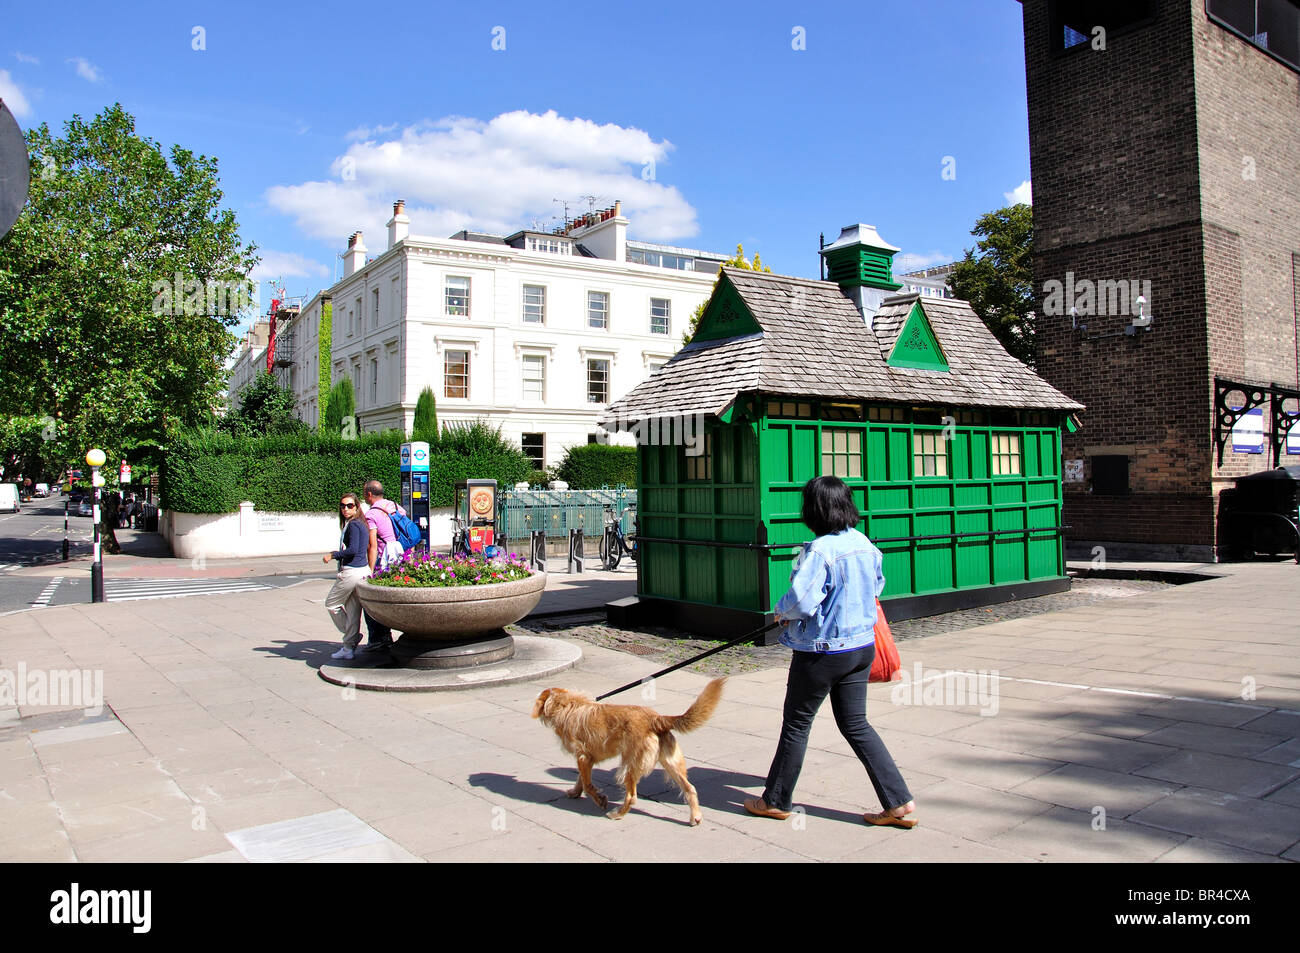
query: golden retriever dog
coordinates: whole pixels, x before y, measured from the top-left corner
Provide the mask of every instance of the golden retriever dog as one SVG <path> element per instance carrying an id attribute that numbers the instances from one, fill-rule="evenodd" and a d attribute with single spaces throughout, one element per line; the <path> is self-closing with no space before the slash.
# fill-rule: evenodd
<path id="1" fill-rule="evenodd" d="M 690 826 L 698 825 L 703 821 L 696 790 L 689 782 L 684 758 L 673 732 L 689 732 L 703 725 L 714 712 L 720 699 L 725 677 L 710 682 L 687 711 L 678 716 L 664 716 L 647 707 L 598 703 L 586 695 L 561 688 L 544 690 L 535 701 L 532 716 L 555 731 L 564 749 L 577 757 L 579 782 L 566 794 L 577 799 L 584 791 L 603 810 L 608 800 L 592 783 L 591 772 L 592 766 L 617 755 L 621 758 L 621 781 L 627 793 L 622 805 L 606 815 L 615 821 L 625 816 L 636 801 L 638 781 L 652 772 L 657 761 L 686 798 L 690 808 Z"/>

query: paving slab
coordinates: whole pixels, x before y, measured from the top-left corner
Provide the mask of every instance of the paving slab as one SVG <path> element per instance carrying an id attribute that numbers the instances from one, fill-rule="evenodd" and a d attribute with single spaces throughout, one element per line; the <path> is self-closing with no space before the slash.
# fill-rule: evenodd
<path id="1" fill-rule="evenodd" d="M 1225 567 L 1218 581 L 904 641 L 905 660 L 931 671 L 999 669 L 997 715 L 982 718 L 977 705 L 894 704 L 894 685 L 871 686 L 867 710 L 917 795 L 919 827 L 911 831 L 869 828 L 860 818 L 875 796 L 827 710 L 815 721 L 799 790 L 797 824 L 748 816 L 741 803 L 760 792 L 779 729 L 786 671 L 778 657 L 770 667 L 732 677 L 713 722 L 681 740 L 705 818 L 689 828 L 685 803 L 660 771 L 642 781 L 638 803 L 626 819 L 611 822 L 588 798 L 568 799 L 576 767 L 551 733 L 528 716 L 539 689 L 555 684 L 596 693 L 645 676 L 665 663 L 586 643 L 578 666 L 546 679 L 438 695 L 350 692 L 316 673 L 337 642 L 320 603 L 329 582 L 315 579 L 290 589 L 152 603 L 62 606 L 0 619 L 2 664 L 103 670 L 107 718 L 92 722 L 78 709 L 30 706 L 0 711 L 0 806 L 24 828 L 0 839 L 0 859 L 243 862 L 253 857 L 326 862 L 725 860 L 729 862 L 925 860 L 995 862 L 1062 860 L 1237 862 L 1300 858 L 1300 680 L 1293 671 L 1300 640 L 1293 623 L 1300 597 L 1285 566 Z M 693 700 L 708 677 L 682 671 L 656 681 L 652 700 L 631 691 L 618 700 L 677 713 Z M 569 607 L 635 581 L 631 572 L 621 580 L 574 577 L 563 595 Z M 594 782 L 618 804 L 615 761 L 596 769 Z M 1250 700 L 1224 666 L 1251 673 L 1258 690 Z M 1097 805 L 1106 808 L 1106 830 L 1094 830 Z M 538 639 L 563 643 L 563 627 Z"/>

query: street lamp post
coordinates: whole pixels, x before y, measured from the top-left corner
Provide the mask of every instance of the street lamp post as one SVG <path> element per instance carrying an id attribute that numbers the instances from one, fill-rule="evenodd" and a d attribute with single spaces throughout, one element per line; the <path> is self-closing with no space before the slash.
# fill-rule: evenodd
<path id="1" fill-rule="evenodd" d="M 87 453 L 85 459 L 92 471 L 93 504 L 92 511 L 92 518 L 94 522 L 93 551 L 93 558 L 91 570 L 92 594 L 92 602 L 104 602 L 100 518 L 100 490 L 105 481 L 99 470 L 107 458 L 102 450 L 95 448 Z"/>

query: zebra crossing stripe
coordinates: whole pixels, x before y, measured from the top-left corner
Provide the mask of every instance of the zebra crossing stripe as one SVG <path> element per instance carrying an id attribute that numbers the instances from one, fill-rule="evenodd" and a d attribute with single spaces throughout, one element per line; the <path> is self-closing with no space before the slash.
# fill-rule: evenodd
<path id="1" fill-rule="evenodd" d="M 31 604 L 31 607 L 37 609 L 47 607 L 55 591 L 65 577 L 53 577 L 50 582 Z"/>
<path id="2" fill-rule="evenodd" d="M 126 601 L 247 592 L 271 589 L 272 586 L 240 580 L 173 579 L 169 580 L 142 580 L 113 582 L 106 586 L 105 601 Z"/>

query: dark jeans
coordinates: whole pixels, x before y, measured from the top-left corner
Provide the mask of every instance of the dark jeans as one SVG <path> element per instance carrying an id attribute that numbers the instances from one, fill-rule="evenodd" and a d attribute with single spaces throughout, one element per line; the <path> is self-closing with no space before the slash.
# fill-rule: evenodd
<path id="1" fill-rule="evenodd" d="M 391 628 L 377 621 L 367 613 L 363 611 L 364 618 L 369 636 L 369 645 L 392 644 L 392 632 Z"/>
<path id="2" fill-rule="evenodd" d="M 802 768 L 810 729 L 818 709 L 829 693 L 837 726 L 866 769 L 881 805 L 886 811 L 908 803 L 912 797 L 884 743 L 867 721 L 865 712 L 868 680 L 876 649 L 873 645 L 857 650 L 833 654 L 794 651 L 789 674 L 782 729 L 777 751 L 768 774 L 763 799 L 768 806 L 780 810 L 792 810 L 794 789 Z"/>

